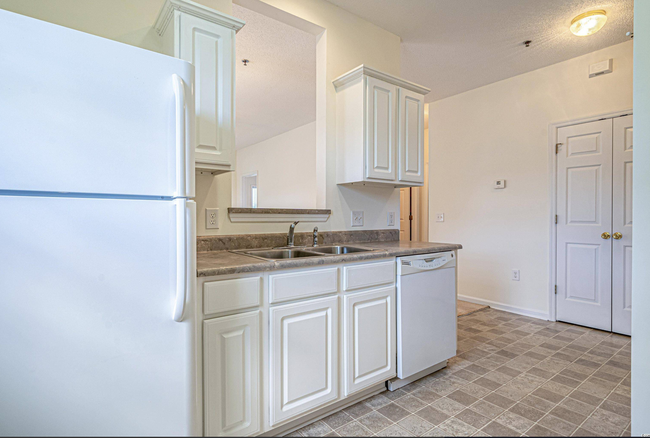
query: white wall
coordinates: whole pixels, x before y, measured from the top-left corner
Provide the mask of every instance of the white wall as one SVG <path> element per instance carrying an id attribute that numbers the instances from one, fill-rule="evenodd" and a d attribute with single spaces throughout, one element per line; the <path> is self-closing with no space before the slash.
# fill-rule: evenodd
<path id="1" fill-rule="evenodd" d="M 241 183 L 242 176 L 257 172 L 258 202 L 258 208 L 316 208 L 317 189 L 316 178 L 316 122 L 312 122 L 253 145 L 237 150 L 235 189 L 236 205 L 242 206 Z"/>
<path id="2" fill-rule="evenodd" d="M 632 108 L 632 42 L 627 42 L 432 103 L 429 108 L 430 146 L 430 241 L 455 242 L 464 246 L 459 255 L 459 294 L 479 299 L 530 310 L 534 315 L 543 316 L 548 312 L 550 225 L 548 124 Z M 588 79 L 588 65 L 614 57 L 614 73 L 596 78 Z M 495 179 L 507 179 L 506 190 L 493 190 L 492 185 Z M 521 270 L 521 282 L 510 281 L 511 269 Z M 445 213 L 444 223 L 435 222 L 435 213 Z"/>
<path id="3" fill-rule="evenodd" d="M 647 122 L 650 118 L 650 41 L 650 3 L 646 0 L 636 0 L 634 6 L 635 35 L 634 44 L 635 63 L 634 68 L 634 119 L 636 123 L 634 129 L 634 176 L 633 187 L 634 221 L 635 225 L 633 239 L 634 255 L 633 259 L 632 304 L 632 437 L 650 433 L 650 317 L 650 272 L 648 268 L 650 264 L 650 189 L 650 126 Z"/>
<path id="4" fill-rule="evenodd" d="M 316 225 L 322 230 L 342 230 L 351 229 L 351 210 L 361 210 L 365 213 L 363 229 L 386 229 L 388 211 L 399 212 L 399 190 L 388 188 L 358 188 L 340 187 L 336 185 L 336 96 L 332 80 L 363 63 L 396 76 L 400 76 L 400 37 L 381 28 L 324 0 L 262 0 L 267 4 L 326 29 L 317 47 L 317 57 L 324 56 L 326 60 L 325 72 L 317 72 L 317 80 L 321 81 L 322 74 L 325 87 L 322 96 L 317 92 L 317 116 L 317 133 L 325 137 L 325 207 L 332 210 L 332 215 L 326 223 L 300 223 L 299 229 L 308 229 Z M 226 209 L 231 206 L 232 188 L 232 175 L 223 174 L 216 177 L 208 176 L 197 176 L 197 195 L 198 235 L 279 232 L 286 232 L 289 224 L 279 223 L 259 224 L 229 223 Z M 204 226 L 205 207 L 219 208 L 221 228 L 217 230 L 206 230 Z M 318 168 L 323 169 L 324 162 L 318 158 Z M 321 122 L 319 118 L 320 113 L 325 113 Z"/>

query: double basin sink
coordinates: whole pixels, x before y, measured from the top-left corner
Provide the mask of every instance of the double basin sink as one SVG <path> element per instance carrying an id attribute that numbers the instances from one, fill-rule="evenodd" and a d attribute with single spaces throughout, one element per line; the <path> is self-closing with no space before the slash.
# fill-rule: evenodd
<path id="1" fill-rule="evenodd" d="M 310 257 L 320 257 L 330 255 L 338 255 L 354 253 L 369 252 L 373 251 L 372 249 L 368 249 L 348 246 L 324 246 L 322 247 L 288 248 L 255 250 L 250 250 L 236 251 L 239 253 L 264 259 L 271 260 L 292 259 Z"/>

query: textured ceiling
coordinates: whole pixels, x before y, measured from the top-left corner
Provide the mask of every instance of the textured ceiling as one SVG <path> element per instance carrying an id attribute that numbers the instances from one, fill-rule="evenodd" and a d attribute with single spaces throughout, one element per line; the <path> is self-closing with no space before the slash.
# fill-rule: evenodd
<path id="1" fill-rule="evenodd" d="M 316 117 L 316 36 L 235 4 L 233 4 L 233 15 L 245 21 L 246 25 L 237 33 L 236 48 L 237 52 L 236 77 L 236 138 L 237 148 L 245 147 L 273 137 L 313 121 Z M 249 59 L 250 63 L 246 66 L 242 65 L 241 59 Z"/>
<path id="2" fill-rule="evenodd" d="M 553 64 L 628 40 L 625 33 L 633 30 L 633 0 L 371 0 L 327 0 L 332 3 L 402 37 L 402 77 L 433 89 L 425 99 L 430 102 Z M 569 26 L 572 18 L 581 13 L 592 9 L 605 9 L 609 19 L 601 31 L 589 37 L 577 37 L 570 33 Z M 532 40 L 531 46 L 526 49 L 522 43 L 526 40 Z"/>

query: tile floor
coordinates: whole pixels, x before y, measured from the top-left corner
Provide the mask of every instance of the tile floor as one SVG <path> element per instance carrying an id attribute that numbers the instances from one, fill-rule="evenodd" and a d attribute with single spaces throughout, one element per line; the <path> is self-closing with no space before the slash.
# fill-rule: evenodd
<path id="1" fill-rule="evenodd" d="M 447 368 L 394 392 L 384 392 L 294 432 L 289 436 L 583 436 L 630 436 L 630 338 L 562 323 L 548 322 L 491 309 L 487 309 L 458 318 L 458 356 L 450 360 Z"/>
<path id="2" fill-rule="evenodd" d="M 467 302 L 468 301 L 457 300 L 457 316 L 461 316 L 466 315 L 488 308 L 488 306 Z"/>

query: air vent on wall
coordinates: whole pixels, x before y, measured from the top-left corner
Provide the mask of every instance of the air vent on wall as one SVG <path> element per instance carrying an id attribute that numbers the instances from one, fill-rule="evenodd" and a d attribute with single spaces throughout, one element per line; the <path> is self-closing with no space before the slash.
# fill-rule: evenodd
<path id="1" fill-rule="evenodd" d="M 612 73 L 613 69 L 613 59 L 610 59 L 590 65 L 589 70 L 589 77 L 592 78 L 598 76 L 604 75 L 605 74 Z"/>

